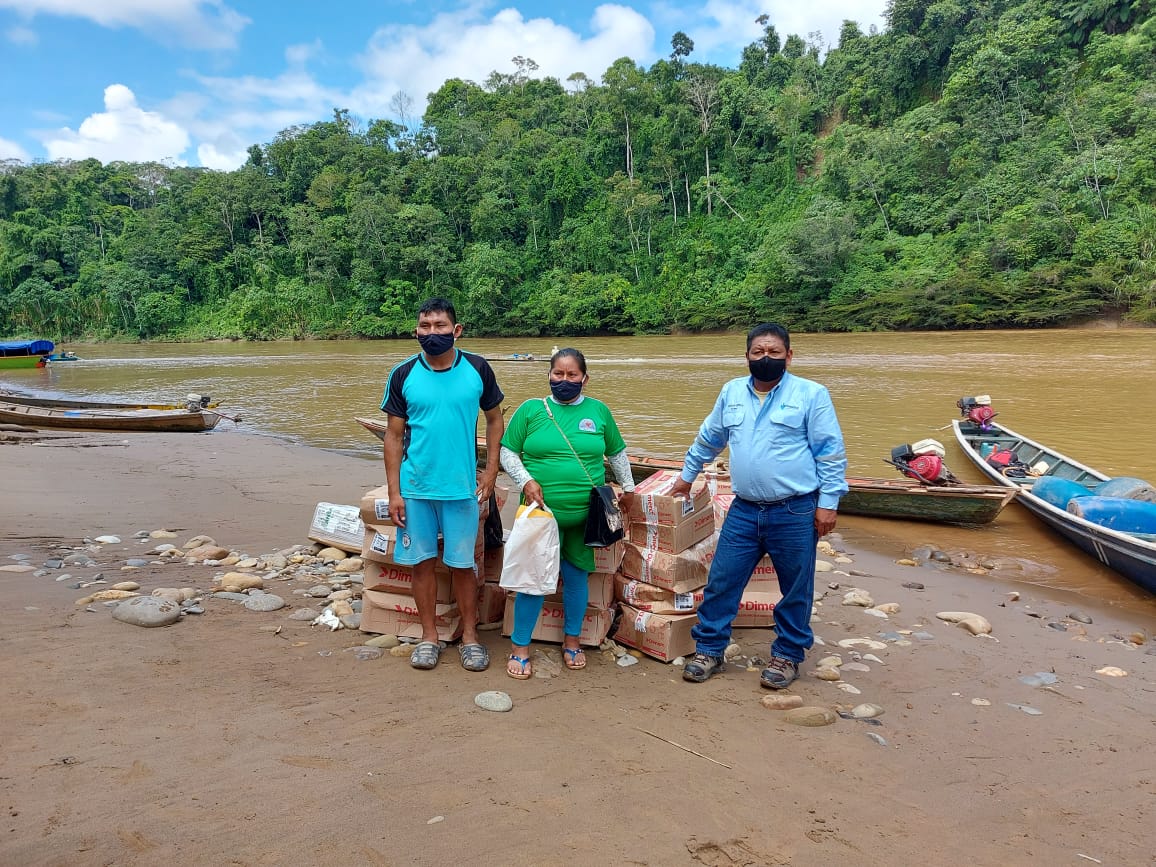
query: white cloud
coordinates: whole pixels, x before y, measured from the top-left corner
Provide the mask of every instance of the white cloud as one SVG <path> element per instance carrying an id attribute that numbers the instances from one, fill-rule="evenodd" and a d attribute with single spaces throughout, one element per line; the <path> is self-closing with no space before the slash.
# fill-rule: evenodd
<path id="1" fill-rule="evenodd" d="M 38 37 L 35 31 L 30 28 L 22 26 L 14 26 L 5 31 L 5 39 L 12 44 L 29 46 L 37 44 Z"/>
<path id="2" fill-rule="evenodd" d="M 27 163 L 31 160 L 29 153 L 17 143 L 0 137 L 0 161 L 7 160 L 16 160 Z"/>
<path id="3" fill-rule="evenodd" d="M 230 171 L 242 166 L 248 157 L 247 148 L 243 147 L 232 151 L 221 151 L 214 143 L 207 143 L 197 146 L 198 161 L 200 165 L 210 169 L 221 171 Z"/>
<path id="4" fill-rule="evenodd" d="M 205 49 L 227 49 L 235 47 L 238 34 L 249 23 L 248 19 L 229 7 L 221 0 L 0 0 L 0 9 L 11 9 L 29 18 L 39 15 L 83 18 L 108 28 L 129 27 L 137 28 L 164 41 L 174 42 Z"/>
<path id="5" fill-rule="evenodd" d="M 93 157 L 103 162 L 120 161 L 181 161 L 181 156 L 189 146 L 190 138 L 185 129 L 160 113 L 143 110 L 138 106 L 133 92 L 122 84 L 112 84 L 104 90 L 105 111 L 92 114 L 83 121 L 76 133 L 66 127 L 44 138 L 43 143 L 50 159 L 83 159 Z"/>
<path id="6" fill-rule="evenodd" d="M 755 20 L 765 13 L 782 40 L 795 33 L 808 41 L 811 33 L 821 32 L 824 51 L 837 45 L 843 20 L 857 21 L 865 34 L 872 25 L 883 30 L 886 0 L 821 0 L 809 3 L 799 3 L 794 0 L 706 0 L 696 9 L 661 7 L 656 16 L 672 28 L 670 36 L 676 30 L 684 30 L 696 44 L 691 60 L 704 59 L 707 54 L 716 62 L 729 67 L 737 66 L 743 48 L 761 36 L 764 28 Z"/>
<path id="7" fill-rule="evenodd" d="M 349 107 L 359 115 L 381 117 L 390 114 L 389 101 L 400 90 L 415 99 L 415 114 L 422 113 L 426 97 L 451 77 L 483 82 L 492 71 L 514 72 L 511 60 L 515 55 L 530 58 L 540 65 L 535 76 L 553 76 L 564 82 L 573 72 L 583 72 L 596 81 L 616 59 L 627 55 L 644 62 L 655 59 L 654 28 L 644 16 L 625 5 L 605 4 L 596 7 L 591 18 L 591 36 L 585 37 L 547 18 L 526 18 L 516 9 L 506 8 L 486 19 L 478 6 L 438 15 L 426 26 L 387 25 L 376 32 L 360 62 L 367 80 L 352 91 Z"/>

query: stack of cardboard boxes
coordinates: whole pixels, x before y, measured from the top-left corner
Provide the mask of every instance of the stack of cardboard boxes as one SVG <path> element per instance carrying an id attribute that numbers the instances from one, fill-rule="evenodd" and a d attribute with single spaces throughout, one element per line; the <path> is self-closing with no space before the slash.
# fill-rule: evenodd
<path id="1" fill-rule="evenodd" d="M 688 498 L 676 498 L 669 495 L 679 475 L 675 471 L 660 471 L 636 486 L 633 505 L 628 517 L 630 524 L 629 538 L 615 590 L 623 612 L 614 640 L 666 662 L 695 651 L 690 629 L 697 621 L 696 611 L 701 599 L 714 549 L 714 516 L 706 483 L 697 482 Z"/>
<path id="2" fill-rule="evenodd" d="M 781 598 L 777 576 L 770 558 L 764 556 L 757 565 L 741 598 L 738 613 L 732 625 L 736 628 L 759 628 L 772 627 L 774 623 L 773 612 L 775 606 Z M 715 524 L 720 529 L 735 495 L 730 493 L 715 495 L 712 499 Z"/>

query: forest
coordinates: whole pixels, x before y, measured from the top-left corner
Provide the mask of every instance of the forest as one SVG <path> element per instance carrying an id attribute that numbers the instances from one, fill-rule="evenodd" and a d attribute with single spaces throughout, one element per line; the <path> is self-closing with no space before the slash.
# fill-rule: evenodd
<path id="1" fill-rule="evenodd" d="M 89 160 L 30 164 L 0 162 L 0 336 L 79 340 L 167 340 L 389 337 L 411 334 L 417 305 L 431 294 L 450 297 L 470 334 L 494 336 L 664 333 L 739 328 L 767 318 L 807 331 L 1059 327 L 1103 316 L 1156 325 L 1156 16 L 1147 0 L 891 0 L 881 33 L 845 21 L 835 46 L 780 33 L 764 15 L 762 37 L 745 48 L 736 69 L 698 63 L 687 34 L 672 34 L 670 55 L 646 69 L 623 57 L 594 79 L 578 71 L 563 81 L 535 75 L 539 64 L 521 55 L 481 83 L 451 78 L 432 94 L 421 118 L 361 120 L 343 110 L 250 147 L 247 163 L 235 171 Z"/>

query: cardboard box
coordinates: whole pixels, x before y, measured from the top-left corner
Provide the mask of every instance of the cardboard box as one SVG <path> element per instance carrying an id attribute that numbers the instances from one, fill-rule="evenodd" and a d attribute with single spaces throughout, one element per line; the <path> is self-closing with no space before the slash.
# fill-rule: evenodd
<path id="1" fill-rule="evenodd" d="M 615 599 L 641 611 L 663 614 L 688 614 L 696 612 L 703 599 L 703 590 L 700 589 L 685 593 L 678 593 L 618 574 L 615 578 Z"/>
<path id="2" fill-rule="evenodd" d="M 358 507 L 321 502 L 317 504 L 308 534 L 310 540 L 335 547 L 350 552 L 360 552 L 364 534 L 364 527 L 360 517 Z"/>
<path id="3" fill-rule="evenodd" d="M 590 572 L 587 579 L 589 596 L 587 605 L 600 608 L 610 608 L 615 602 L 614 588 L 614 575 L 610 573 L 598 572 Z M 561 603 L 563 599 L 561 585 L 564 579 L 560 579 L 558 591 L 546 597 L 547 603 L 553 602 Z"/>
<path id="4" fill-rule="evenodd" d="M 769 557 L 764 556 L 757 565 L 747 585 L 747 591 L 756 592 L 772 593 L 781 597 L 777 575 Z"/>
<path id="5" fill-rule="evenodd" d="M 411 597 L 366 589 L 363 593 L 363 603 L 360 629 L 364 632 L 396 635 L 400 637 L 421 638 L 422 629 L 415 602 Z M 461 635 L 461 615 L 455 604 L 437 604 L 435 610 L 437 634 L 440 640 L 452 641 Z"/>
<path id="6" fill-rule="evenodd" d="M 679 478 L 679 471 L 662 470 L 649 477 L 636 486 L 634 499 L 629 514 L 631 522 L 677 526 L 689 520 L 710 503 L 710 494 L 704 480 L 696 480 L 688 498 L 677 498 L 670 496 L 670 491 Z"/>
<path id="7" fill-rule="evenodd" d="M 747 589 L 741 597 L 738 613 L 732 625 L 736 628 L 766 628 L 774 625 L 773 609 L 782 596 L 777 592 L 753 592 Z"/>
<path id="8" fill-rule="evenodd" d="M 363 560 L 376 563 L 404 565 L 395 563 L 399 536 L 405 530 L 391 524 L 383 525 L 364 525 L 361 549 L 361 556 Z M 477 561 L 484 561 L 485 552 L 483 535 L 479 524 L 479 532 L 475 539 L 474 553 L 475 559 L 475 569 Z M 438 550 L 439 554 L 438 564 L 443 565 L 440 556 L 444 546 L 439 538 Z"/>
<path id="9" fill-rule="evenodd" d="M 688 656 L 695 652 L 695 642 L 691 635 L 691 630 L 698 620 L 697 614 L 679 615 L 666 615 L 641 611 L 628 605 L 621 605 L 622 616 L 613 639 L 622 645 L 635 648 L 650 656 L 665 662 L 669 662 L 680 656 Z"/>
<path id="10" fill-rule="evenodd" d="M 504 621 L 507 591 L 500 587 L 495 583 L 485 582 L 479 589 L 478 620 L 479 624 L 496 623 Z"/>
<path id="11" fill-rule="evenodd" d="M 412 597 L 413 593 L 413 567 L 393 564 L 366 563 L 364 571 L 364 583 L 365 589 Z M 439 603 L 449 603 L 455 600 L 451 573 L 440 561 L 436 561 L 434 572 L 437 587 L 435 600 Z"/>
<path id="12" fill-rule="evenodd" d="M 561 644 L 564 636 L 564 611 L 561 602 L 545 602 L 540 616 L 532 633 L 531 640 L 557 643 Z M 589 606 L 584 617 L 579 639 L 580 645 L 591 646 L 599 645 L 606 636 L 612 623 L 612 612 L 607 609 Z M 509 595 L 506 602 L 502 633 L 505 637 L 513 634 L 514 598 Z"/>
<path id="13" fill-rule="evenodd" d="M 603 573 L 613 573 L 617 571 L 622 562 L 627 545 L 626 540 L 621 540 L 605 548 L 594 548 L 595 566 L 595 571 Z"/>
<path id="14" fill-rule="evenodd" d="M 383 485 L 366 492 L 360 501 L 359 514 L 364 524 L 382 525 L 391 523 L 388 508 L 389 503 L 387 486 Z"/>
<path id="15" fill-rule="evenodd" d="M 620 570 L 626 577 L 648 583 L 676 593 L 689 592 L 706 585 L 710 563 L 713 559 L 717 534 L 712 535 L 678 554 L 666 553 L 632 544 L 627 545 Z"/>
<path id="16" fill-rule="evenodd" d="M 708 500 L 703 508 L 676 526 L 646 523 L 634 523 L 630 525 L 629 541 L 644 548 L 669 553 L 680 553 L 700 541 L 712 535 L 714 531 L 714 516 Z"/>

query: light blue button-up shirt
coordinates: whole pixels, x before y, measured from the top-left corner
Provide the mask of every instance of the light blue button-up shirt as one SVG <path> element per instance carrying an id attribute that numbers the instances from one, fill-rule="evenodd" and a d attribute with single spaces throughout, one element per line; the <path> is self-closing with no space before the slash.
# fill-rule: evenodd
<path id="1" fill-rule="evenodd" d="M 836 510 L 840 497 L 848 491 L 845 475 L 847 466 L 843 437 L 828 390 L 824 386 L 787 372 L 761 403 L 749 375 L 727 382 L 686 455 L 681 477 L 690 482 L 729 445 L 732 492 L 747 501 L 770 502 L 819 490 L 818 507 Z"/>

